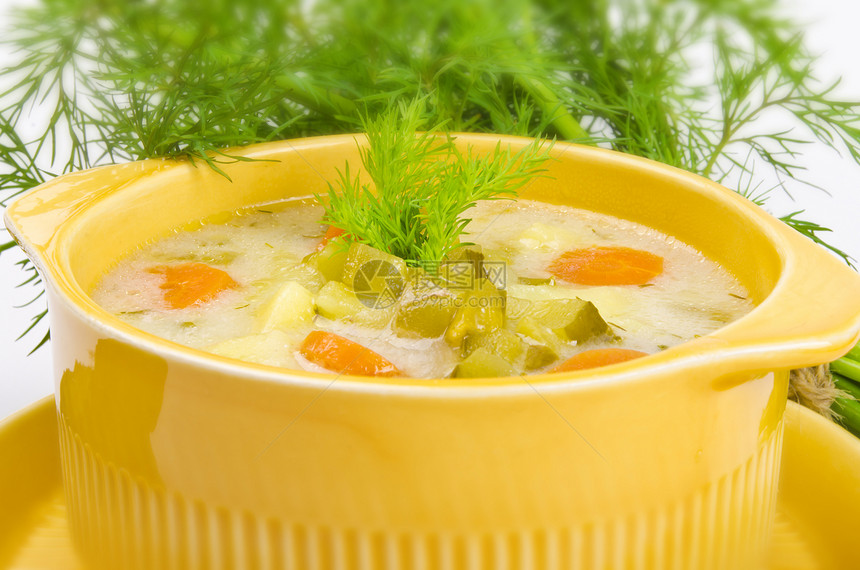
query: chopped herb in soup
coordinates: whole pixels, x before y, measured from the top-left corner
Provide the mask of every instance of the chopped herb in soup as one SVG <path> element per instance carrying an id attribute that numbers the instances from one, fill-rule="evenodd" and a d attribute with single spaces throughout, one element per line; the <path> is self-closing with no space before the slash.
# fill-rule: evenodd
<path id="1" fill-rule="evenodd" d="M 225 223 L 209 223 L 150 244 L 121 262 L 101 280 L 92 294 L 97 303 L 129 324 L 175 342 L 231 358 L 294 369 L 370 376 L 455 377 L 511 376 L 584 369 L 616 363 L 651 354 L 715 330 L 752 309 L 746 293 L 728 273 L 689 246 L 649 228 L 594 212 L 531 201 L 481 201 L 471 210 L 462 240 L 475 244 L 453 248 L 440 260 L 408 261 L 364 243 L 345 239 L 342 231 L 323 223 L 324 212 L 315 199 L 289 201 L 241 210 Z"/>

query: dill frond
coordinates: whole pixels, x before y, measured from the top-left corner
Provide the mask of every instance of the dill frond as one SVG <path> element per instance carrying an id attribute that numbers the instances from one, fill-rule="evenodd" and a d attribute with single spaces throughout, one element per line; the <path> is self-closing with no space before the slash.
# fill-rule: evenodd
<path id="1" fill-rule="evenodd" d="M 518 188 L 542 172 L 541 166 L 547 158 L 552 144 L 543 145 L 539 139 L 516 153 L 499 145 L 488 156 L 477 156 L 469 150 L 464 153 L 455 148 L 453 136 L 442 131 L 445 123 L 438 123 L 423 133 L 425 99 L 417 99 L 408 104 L 396 105 L 375 118 L 364 118 L 363 123 L 368 145 L 359 149 L 362 163 L 372 183 L 362 183 L 360 177 L 351 175 L 348 162 L 339 172 L 336 185 L 330 183 L 327 197 L 316 196 L 325 208 L 324 221 L 345 231 L 345 240 L 362 242 L 402 258 L 412 265 L 443 260 L 453 249 L 465 245 L 460 240 L 469 221 L 463 214 L 479 201 L 515 197 Z"/>

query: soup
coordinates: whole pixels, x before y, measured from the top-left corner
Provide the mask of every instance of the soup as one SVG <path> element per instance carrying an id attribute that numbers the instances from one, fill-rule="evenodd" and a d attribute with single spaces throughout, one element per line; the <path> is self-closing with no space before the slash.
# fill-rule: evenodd
<path id="1" fill-rule="evenodd" d="M 324 211 L 311 198 L 248 208 L 144 246 L 106 274 L 91 293 L 96 303 L 135 327 L 175 342 L 231 358 L 275 366 L 321 372 L 423 378 L 510 376 L 587 368 L 647 355 L 714 331 L 752 310 L 746 292 L 727 272 L 689 246 L 649 228 L 598 213 L 526 200 L 495 200 L 480 202 L 470 211 L 465 244 L 438 262 L 412 264 L 358 242 L 350 245 L 320 222 Z"/>

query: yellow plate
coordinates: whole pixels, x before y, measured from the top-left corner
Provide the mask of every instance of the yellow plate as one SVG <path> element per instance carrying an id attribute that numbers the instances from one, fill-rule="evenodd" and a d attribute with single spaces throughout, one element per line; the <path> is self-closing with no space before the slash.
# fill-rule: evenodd
<path id="1" fill-rule="evenodd" d="M 770 548 L 768 570 L 836 570 L 857 568 L 856 552 L 849 546 L 855 543 L 860 513 L 860 442 L 847 432 L 800 406 L 790 403 L 786 411 L 786 425 L 776 523 Z M 73 552 L 67 526 L 67 516 L 62 488 L 54 400 L 49 397 L 0 423 L 0 568 L 21 570 L 80 569 Z"/>

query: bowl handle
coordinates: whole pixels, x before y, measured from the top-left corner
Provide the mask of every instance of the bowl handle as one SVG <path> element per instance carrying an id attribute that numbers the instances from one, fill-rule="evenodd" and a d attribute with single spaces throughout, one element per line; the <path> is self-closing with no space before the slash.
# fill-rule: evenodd
<path id="1" fill-rule="evenodd" d="M 707 352 L 715 351 L 721 359 L 737 362 L 742 370 L 775 370 L 805 367 L 832 361 L 843 355 L 860 340 L 860 276 L 823 248 L 772 217 L 771 221 L 783 262 L 782 272 L 774 288 L 767 298 L 748 315 L 718 331 L 685 346 Z"/>
<path id="2" fill-rule="evenodd" d="M 41 272 L 55 273 L 51 270 L 51 254 L 56 236 L 65 225 L 90 204 L 129 183 L 169 167 L 170 162 L 160 159 L 148 160 L 100 167 L 64 175 L 56 178 L 28 191 L 11 203 L 5 212 L 5 224 L 10 233 Z"/>

